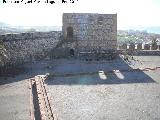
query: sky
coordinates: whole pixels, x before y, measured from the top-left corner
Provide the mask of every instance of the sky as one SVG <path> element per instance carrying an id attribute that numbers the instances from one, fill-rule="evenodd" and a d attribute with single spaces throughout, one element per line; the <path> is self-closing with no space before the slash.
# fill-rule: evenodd
<path id="1" fill-rule="evenodd" d="M 35 3 L 29 4 L 19 3 L 21 4 L 2 3 L 2 0 L 1 0 L 0 5 L 0 22 L 4 22 L 14 26 L 61 26 L 62 24 L 62 14 L 65 13 L 97 13 L 108 14 L 117 13 L 117 17 L 118 29 L 122 29 L 139 26 L 145 27 L 156 26 L 160 26 L 160 0 L 79 0 L 75 0 L 75 3 L 69 3 L 63 4 L 62 5 L 61 0 L 58 1 L 61 3 L 49 4 L 44 4 L 46 3 L 39 4 Z M 40 0 L 43 1 L 45 0 Z"/>

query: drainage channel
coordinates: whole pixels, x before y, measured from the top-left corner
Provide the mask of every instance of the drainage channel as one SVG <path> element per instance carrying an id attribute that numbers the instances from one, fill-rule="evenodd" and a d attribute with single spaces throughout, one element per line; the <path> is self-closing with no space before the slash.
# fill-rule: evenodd
<path id="1" fill-rule="evenodd" d="M 30 95 L 30 112 L 31 120 L 56 120 L 52 110 L 48 95 L 47 94 L 46 85 L 45 87 L 44 81 L 46 78 L 46 76 L 44 75 L 38 75 L 33 78 L 29 79 L 29 83 Z"/>

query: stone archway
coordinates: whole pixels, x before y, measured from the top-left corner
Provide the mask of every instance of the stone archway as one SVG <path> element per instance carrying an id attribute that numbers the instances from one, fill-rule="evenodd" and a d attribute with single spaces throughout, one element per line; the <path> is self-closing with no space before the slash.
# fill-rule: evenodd
<path id="1" fill-rule="evenodd" d="M 73 28 L 71 27 L 67 27 L 67 37 L 73 37 Z"/>

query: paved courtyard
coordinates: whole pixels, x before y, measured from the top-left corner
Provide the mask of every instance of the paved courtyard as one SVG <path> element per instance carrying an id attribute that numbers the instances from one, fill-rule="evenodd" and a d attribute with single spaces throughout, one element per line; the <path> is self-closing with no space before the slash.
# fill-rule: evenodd
<path id="1" fill-rule="evenodd" d="M 28 84 L 27 80 L 23 79 L 22 78 L 22 76 L 18 76 L 14 78 L 0 78 L 0 112 L 0 120 L 30 120 L 30 103 L 29 99 L 30 97 L 29 95 Z M 8 81 L 9 82 L 4 82 L 4 81 Z M 18 81 L 21 79 L 22 81 Z"/>
<path id="2" fill-rule="evenodd" d="M 52 109 L 55 115 L 58 120 L 126 120 L 160 120 L 160 73 L 159 75 L 160 69 L 153 69 L 160 66 L 160 56 L 134 56 L 135 60 L 133 60 L 127 63 L 120 58 L 112 61 L 91 61 L 67 60 L 65 59 L 49 61 L 41 61 L 28 64 L 25 65 L 26 69 L 25 73 L 12 77 L 0 77 L 0 119 L 5 120 L 30 120 L 30 108 L 28 83 L 28 79 L 29 79 L 37 75 L 43 75 L 49 72 L 50 76 L 45 82 L 46 86 L 50 100 Z M 152 68 L 150 69 L 143 69 L 145 68 Z M 140 68 L 141 70 L 136 69 Z"/>
<path id="3" fill-rule="evenodd" d="M 136 120 L 160 120 L 160 90 L 159 92 L 160 85 L 160 77 L 159 70 L 147 71 L 134 71 L 133 68 L 141 67 L 143 68 L 160 66 L 160 57 L 150 57 L 144 56 L 142 57 L 135 57 L 137 61 L 133 61 L 129 65 L 124 62 L 120 60 L 111 61 L 105 62 L 106 61 L 100 62 L 96 61 L 92 62 L 80 61 L 71 61 L 65 62 L 62 60 L 55 62 L 55 66 L 53 63 L 54 74 L 53 77 L 46 81 L 47 86 L 49 93 L 51 97 L 51 102 L 54 112 L 59 120 Z M 56 76 L 56 74 L 66 74 L 66 76 Z M 81 72 L 89 74 L 83 74 L 79 75 L 76 73 L 81 73 Z M 118 74 L 112 70 L 119 70 Z M 98 71 L 105 71 L 99 73 Z M 73 74 L 67 74 L 71 72 Z"/>

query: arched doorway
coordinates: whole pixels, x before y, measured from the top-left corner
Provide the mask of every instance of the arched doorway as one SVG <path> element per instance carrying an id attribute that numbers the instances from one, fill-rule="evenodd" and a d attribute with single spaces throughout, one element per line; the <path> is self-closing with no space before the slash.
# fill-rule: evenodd
<path id="1" fill-rule="evenodd" d="M 71 27 L 67 27 L 67 37 L 73 37 L 73 28 Z"/>
<path id="2" fill-rule="evenodd" d="M 71 56 L 74 56 L 75 52 L 74 54 L 74 49 L 70 49 L 70 51 L 69 52 Z"/>

